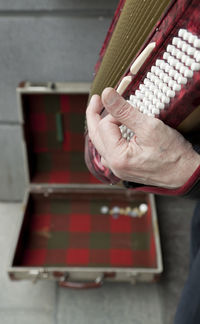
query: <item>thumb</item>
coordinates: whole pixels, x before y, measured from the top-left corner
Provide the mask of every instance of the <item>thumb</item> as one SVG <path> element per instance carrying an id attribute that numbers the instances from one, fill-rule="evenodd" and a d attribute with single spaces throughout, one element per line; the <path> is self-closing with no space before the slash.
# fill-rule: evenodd
<path id="1" fill-rule="evenodd" d="M 109 113 L 117 120 L 121 123 L 123 124 L 133 131 L 138 134 L 140 132 L 141 126 L 142 124 L 144 127 L 144 123 L 148 122 L 149 118 L 149 116 L 144 115 L 131 105 L 121 96 L 112 88 L 105 88 L 102 94 L 102 101 L 104 106 Z"/>

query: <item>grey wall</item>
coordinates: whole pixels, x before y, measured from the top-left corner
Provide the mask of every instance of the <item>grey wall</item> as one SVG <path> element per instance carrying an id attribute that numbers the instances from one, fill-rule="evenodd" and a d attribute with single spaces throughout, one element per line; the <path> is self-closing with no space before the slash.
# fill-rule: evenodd
<path id="1" fill-rule="evenodd" d="M 37 0 L 33 1 L 29 0 L 0 0 L 0 153 L 0 200 L 22 200 L 25 187 L 25 180 L 23 168 L 23 153 L 21 147 L 21 136 L 19 120 L 17 111 L 16 88 L 19 82 L 23 80 L 33 81 L 37 82 L 54 81 L 64 82 L 69 81 L 81 81 L 90 82 L 92 79 L 93 69 L 97 59 L 99 51 L 109 26 L 118 1 L 114 0 L 107 1 L 103 0 L 99 1 L 85 0 Z"/>

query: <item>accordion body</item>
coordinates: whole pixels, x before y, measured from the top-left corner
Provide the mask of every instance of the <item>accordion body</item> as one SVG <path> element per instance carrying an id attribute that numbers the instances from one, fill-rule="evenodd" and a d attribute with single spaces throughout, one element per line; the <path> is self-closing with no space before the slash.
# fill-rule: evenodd
<path id="1" fill-rule="evenodd" d="M 152 111 L 148 106 L 152 107 L 154 115 L 168 125 L 184 134 L 199 129 L 200 121 L 200 6 L 199 0 L 147 1 L 143 2 L 122 0 L 119 4 L 102 48 L 95 69 L 95 76 L 91 90 L 91 95 L 96 93 L 100 95 L 105 87 L 112 87 L 117 88 L 125 76 L 131 76 L 131 81 L 121 95 L 126 99 L 132 101 L 134 106 L 141 111 L 152 115 Z M 110 170 L 101 165 L 101 158 L 86 134 L 86 163 L 93 174 L 102 181 L 115 184 L 119 181 Z M 148 45 L 154 42 L 155 46 L 134 75 L 130 72 L 130 68 L 139 56 L 144 52 Z"/>

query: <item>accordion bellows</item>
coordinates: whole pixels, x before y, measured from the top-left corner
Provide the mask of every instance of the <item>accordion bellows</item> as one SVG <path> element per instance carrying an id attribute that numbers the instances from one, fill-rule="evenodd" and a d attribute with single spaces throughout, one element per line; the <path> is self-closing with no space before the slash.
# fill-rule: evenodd
<path id="1" fill-rule="evenodd" d="M 109 87 L 117 88 L 124 76 L 131 76 L 132 80 L 123 93 L 123 97 L 128 100 L 133 100 L 133 106 L 142 112 L 151 114 L 150 105 L 152 106 L 153 114 L 168 125 L 183 133 L 200 130 L 200 23 L 199 19 L 200 13 L 200 0 L 173 0 L 153 1 L 149 0 L 141 1 L 121 0 L 119 4 L 100 53 L 99 59 L 95 67 L 95 77 L 92 84 L 90 95 L 97 94 L 101 95 L 104 88 Z M 120 180 L 115 177 L 109 169 L 102 166 L 100 157 L 86 133 L 85 160 L 87 165 L 91 172 L 100 180 L 107 183 L 116 183 Z M 155 43 L 155 47 L 141 66 L 135 76 L 131 74 L 130 69 L 133 63 L 150 43 Z M 196 169 L 195 175 L 183 191 L 186 192 L 192 184 L 198 181 L 199 173 Z M 160 192 L 144 186 L 143 191 Z M 176 193 L 169 190 L 169 194 L 182 194 L 181 189 Z M 143 107 L 144 97 L 146 101 L 148 107 Z M 168 84 L 163 84 L 162 77 L 167 80 Z M 168 65 L 171 70 L 168 74 Z M 137 98 L 138 93 L 142 98 Z M 158 104 L 155 110 L 154 104 Z M 179 48 L 179 41 L 182 46 Z"/>
<path id="2" fill-rule="evenodd" d="M 91 90 L 91 95 L 96 94 L 100 95 L 105 87 L 115 87 L 123 75 L 146 40 L 149 34 L 164 11 L 170 2 L 170 0 L 148 0 L 144 1 L 132 0 L 124 1 L 123 11 L 120 6 L 120 15 L 105 52 L 97 74 L 93 82 Z M 103 52 L 105 45 L 104 43 Z"/>

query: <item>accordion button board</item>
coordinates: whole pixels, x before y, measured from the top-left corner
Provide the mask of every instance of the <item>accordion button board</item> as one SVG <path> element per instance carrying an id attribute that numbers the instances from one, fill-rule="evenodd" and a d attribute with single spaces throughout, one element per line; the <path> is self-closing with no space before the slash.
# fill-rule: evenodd
<path id="1" fill-rule="evenodd" d="M 170 102 L 177 94 L 181 90 L 182 86 L 185 86 L 192 77 L 196 71 L 200 71 L 200 40 L 197 36 L 185 29 L 179 29 L 177 36 L 172 38 L 171 44 L 168 44 L 161 59 L 157 59 L 155 63 L 147 73 L 142 83 L 140 83 L 139 88 L 131 95 L 127 101 L 134 107 L 138 109 L 142 113 L 146 114 L 149 116 L 158 118 L 162 111 L 166 109 Z M 120 130 L 123 137 L 129 141 L 133 137 L 133 132 L 124 125 L 120 125 Z"/>

